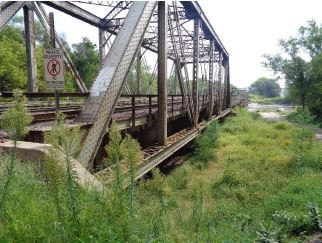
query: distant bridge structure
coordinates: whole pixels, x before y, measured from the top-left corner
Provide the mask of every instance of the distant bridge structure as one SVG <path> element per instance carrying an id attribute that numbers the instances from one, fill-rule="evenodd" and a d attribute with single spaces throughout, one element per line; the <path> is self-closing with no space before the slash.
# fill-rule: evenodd
<path id="1" fill-rule="evenodd" d="M 207 123 L 225 116 L 229 113 L 232 105 L 236 105 L 245 99 L 245 95 L 240 93 L 231 95 L 230 88 L 229 55 L 201 8 L 197 2 L 151 2 L 108 1 L 72 2 L 49 1 L 35 2 L 0 2 L 0 31 L 22 8 L 24 16 L 26 50 L 28 73 L 28 90 L 25 94 L 28 98 L 32 98 L 27 107 L 33 116 L 33 122 L 26 140 L 34 142 L 43 142 L 43 133 L 51 129 L 56 108 L 52 105 L 44 107 L 32 101 L 36 97 L 53 97 L 54 93 L 38 93 L 37 80 L 35 17 L 36 16 L 55 46 L 63 50 L 65 67 L 72 76 L 79 93 L 60 93 L 59 97 L 83 97 L 84 101 L 76 104 L 60 104 L 60 110 L 66 114 L 71 126 L 78 124 L 86 131 L 78 158 L 79 162 L 91 172 L 96 171 L 104 154 L 104 147 L 108 141 L 108 132 L 111 121 L 117 122 L 122 132 L 128 132 L 141 143 L 145 159 L 139 164 L 137 178 L 142 176 L 195 138 Z M 100 69 L 91 87 L 86 87 L 58 34 L 54 30 L 53 24 L 47 11 L 50 7 L 98 28 Z M 148 65 L 155 68 L 149 74 L 149 85 L 143 93 L 141 68 Z M 136 65 L 136 86 L 135 91 L 129 89 L 128 76 L 132 65 Z M 91 3 L 105 10 L 105 17 L 100 17 L 86 9 Z M 12 93 L 2 91 L 2 97 L 11 97 Z M 157 83 L 156 93 L 152 93 L 153 82 Z M 97 173 L 108 173 L 108 167 Z M 6 110 L 6 105 L 1 105 L 0 112 Z M 151 60 L 157 60 L 153 64 Z"/>

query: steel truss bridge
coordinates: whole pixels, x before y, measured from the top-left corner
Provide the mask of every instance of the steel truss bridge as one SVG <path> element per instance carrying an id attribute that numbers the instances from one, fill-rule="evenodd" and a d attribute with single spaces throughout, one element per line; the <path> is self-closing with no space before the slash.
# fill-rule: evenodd
<path id="1" fill-rule="evenodd" d="M 12 2 L 0 2 L 0 31 L 22 8 L 24 16 L 26 50 L 28 73 L 28 90 L 25 94 L 30 100 L 27 108 L 33 116 L 33 121 L 26 141 L 43 142 L 43 133 L 51 129 L 56 110 L 54 105 L 45 106 L 38 104 L 34 97 L 54 97 L 53 93 L 38 93 L 37 78 L 35 16 L 37 18 L 55 46 L 63 50 L 65 67 L 71 75 L 79 92 L 75 93 L 61 93 L 59 97 L 82 97 L 83 101 L 71 104 L 62 102 L 59 109 L 66 114 L 71 126 L 79 124 L 86 132 L 77 160 L 89 171 L 96 171 L 104 154 L 104 147 L 108 141 L 108 132 L 111 121 L 116 121 L 123 133 L 128 132 L 141 143 L 145 159 L 140 163 L 137 178 L 143 175 L 196 137 L 207 123 L 229 114 L 231 106 L 245 100 L 245 95 L 235 94 L 231 97 L 229 71 L 229 55 L 201 8 L 197 2 L 163 2 L 93 1 L 57 2 L 53 1 L 33 2 Z M 100 69 L 91 87 L 87 87 L 75 67 L 60 37 L 54 29 L 53 15 L 48 13 L 48 9 L 54 9 L 95 27 L 98 29 Z M 154 68 L 149 73 L 149 86 L 143 89 L 141 68 L 149 66 Z M 136 67 L 135 90 L 131 90 L 128 77 L 131 67 Z M 90 4 L 104 10 L 104 16 L 100 17 L 87 9 Z M 11 97 L 12 93 L 2 91 L 2 97 Z M 103 174 L 109 173 L 109 167 L 97 172 Z M 0 107 L 0 113 L 8 108 L 4 105 Z M 152 86 L 154 82 L 157 88 L 154 93 Z"/>

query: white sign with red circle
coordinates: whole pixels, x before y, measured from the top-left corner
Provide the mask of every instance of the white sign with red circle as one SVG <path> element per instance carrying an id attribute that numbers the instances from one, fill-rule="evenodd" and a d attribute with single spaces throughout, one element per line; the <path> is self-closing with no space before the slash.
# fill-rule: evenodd
<path id="1" fill-rule="evenodd" d="M 65 82 L 64 81 L 64 70 L 63 55 L 63 51 L 60 49 L 45 49 L 44 52 L 44 64 L 45 74 L 46 88 L 48 89 L 59 90 L 63 90 Z"/>

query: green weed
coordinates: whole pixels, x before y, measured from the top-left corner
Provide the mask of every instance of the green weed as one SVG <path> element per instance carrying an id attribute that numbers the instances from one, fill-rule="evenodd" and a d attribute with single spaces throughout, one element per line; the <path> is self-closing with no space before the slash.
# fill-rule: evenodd
<path id="1" fill-rule="evenodd" d="M 320 231 L 321 223 L 321 165 L 321 144 L 314 140 L 311 133 L 289 123 L 269 123 L 255 118 L 245 110 L 236 110 L 236 117 L 228 118 L 223 125 L 216 125 L 202 133 L 199 151 L 182 166 L 178 167 L 167 176 L 161 174 L 157 169 L 153 171 L 153 178 L 138 183 L 134 180 L 137 163 L 143 158 L 138 143 L 128 136 L 122 137 L 114 123 L 112 127 L 109 142 L 107 164 L 114 180 L 106 185 L 103 192 L 88 191 L 74 185 L 73 178 L 68 179 L 68 173 L 72 173 L 73 168 L 72 163 L 69 172 L 67 168 L 58 166 L 55 155 L 50 155 L 44 169 L 44 176 L 38 176 L 36 166 L 16 164 L 16 172 L 10 184 L 6 205 L 6 212 L 0 222 L 0 242 L 7 242 L 134 242 L 257 242 L 303 241 L 312 234 Z M 71 158 L 78 146 L 73 145 L 72 132 L 62 127 L 62 132 L 56 130 L 53 142 L 60 149 L 67 146 Z M 200 156 L 203 147 L 208 153 L 206 157 Z M 3 164 L 0 168 L 0 174 L 6 173 Z M 196 164 L 201 158 L 200 169 L 196 169 Z M 63 141 L 71 137 L 71 144 Z M 76 211 L 73 217 L 73 206 Z"/>

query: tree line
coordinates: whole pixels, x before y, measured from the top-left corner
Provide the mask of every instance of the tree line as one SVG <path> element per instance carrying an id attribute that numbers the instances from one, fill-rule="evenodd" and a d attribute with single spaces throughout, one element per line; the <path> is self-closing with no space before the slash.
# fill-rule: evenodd
<path id="1" fill-rule="evenodd" d="M 270 70 L 272 70 L 276 76 L 276 79 L 284 79 L 288 96 L 292 98 L 296 103 L 301 106 L 303 110 L 307 109 L 320 120 L 322 120 L 322 37 L 322 26 L 317 24 L 315 20 L 311 20 L 299 28 L 296 36 L 292 36 L 287 39 L 280 40 L 279 44 L 281 51 L 275 54 L 265 54 L 263 65 Z"/>
<path id="2" fill-rule="evenodd" d="M 0 91 L 11 91 L 17 88 L 23 90 L 27 90 L 27 71 L 26 54 L 24 32 L 24 21 L 22 16 L 15 16 L 4 29 L 0 31 Z M 92 42 L 87 37 L 83 37 L 81 42 L 70 45 L 67 42 L 64 34 L 61 34 L 61 39 L 75 66 L 83 80 L 89 90 L 100 68 L 98 48 L 96 44 Z M 38 21 L 35 21 L 36 39 L 36 55 L 38 88 L 41 93 L 46 90 L 44 78 L 44 68 L 43 53 L 44 49 L 51 47 L 49 37 Z M 142 65 L 141 70 L 141 75 L 142 91 L 145 93 L 149 88 L 153 93 L 156 89 L 155 77 L 152 78 L 151 67 Z M 132 66 L 128 76 L 128 82 L 131 93 L 136 93 L 136 65 L 135 62 Z M 69 72 L 65 72 L 65 91 L 77 91 L 77 86 L 75 85 Z M 151 87 L 147 88 L 151 82 Z"/>

